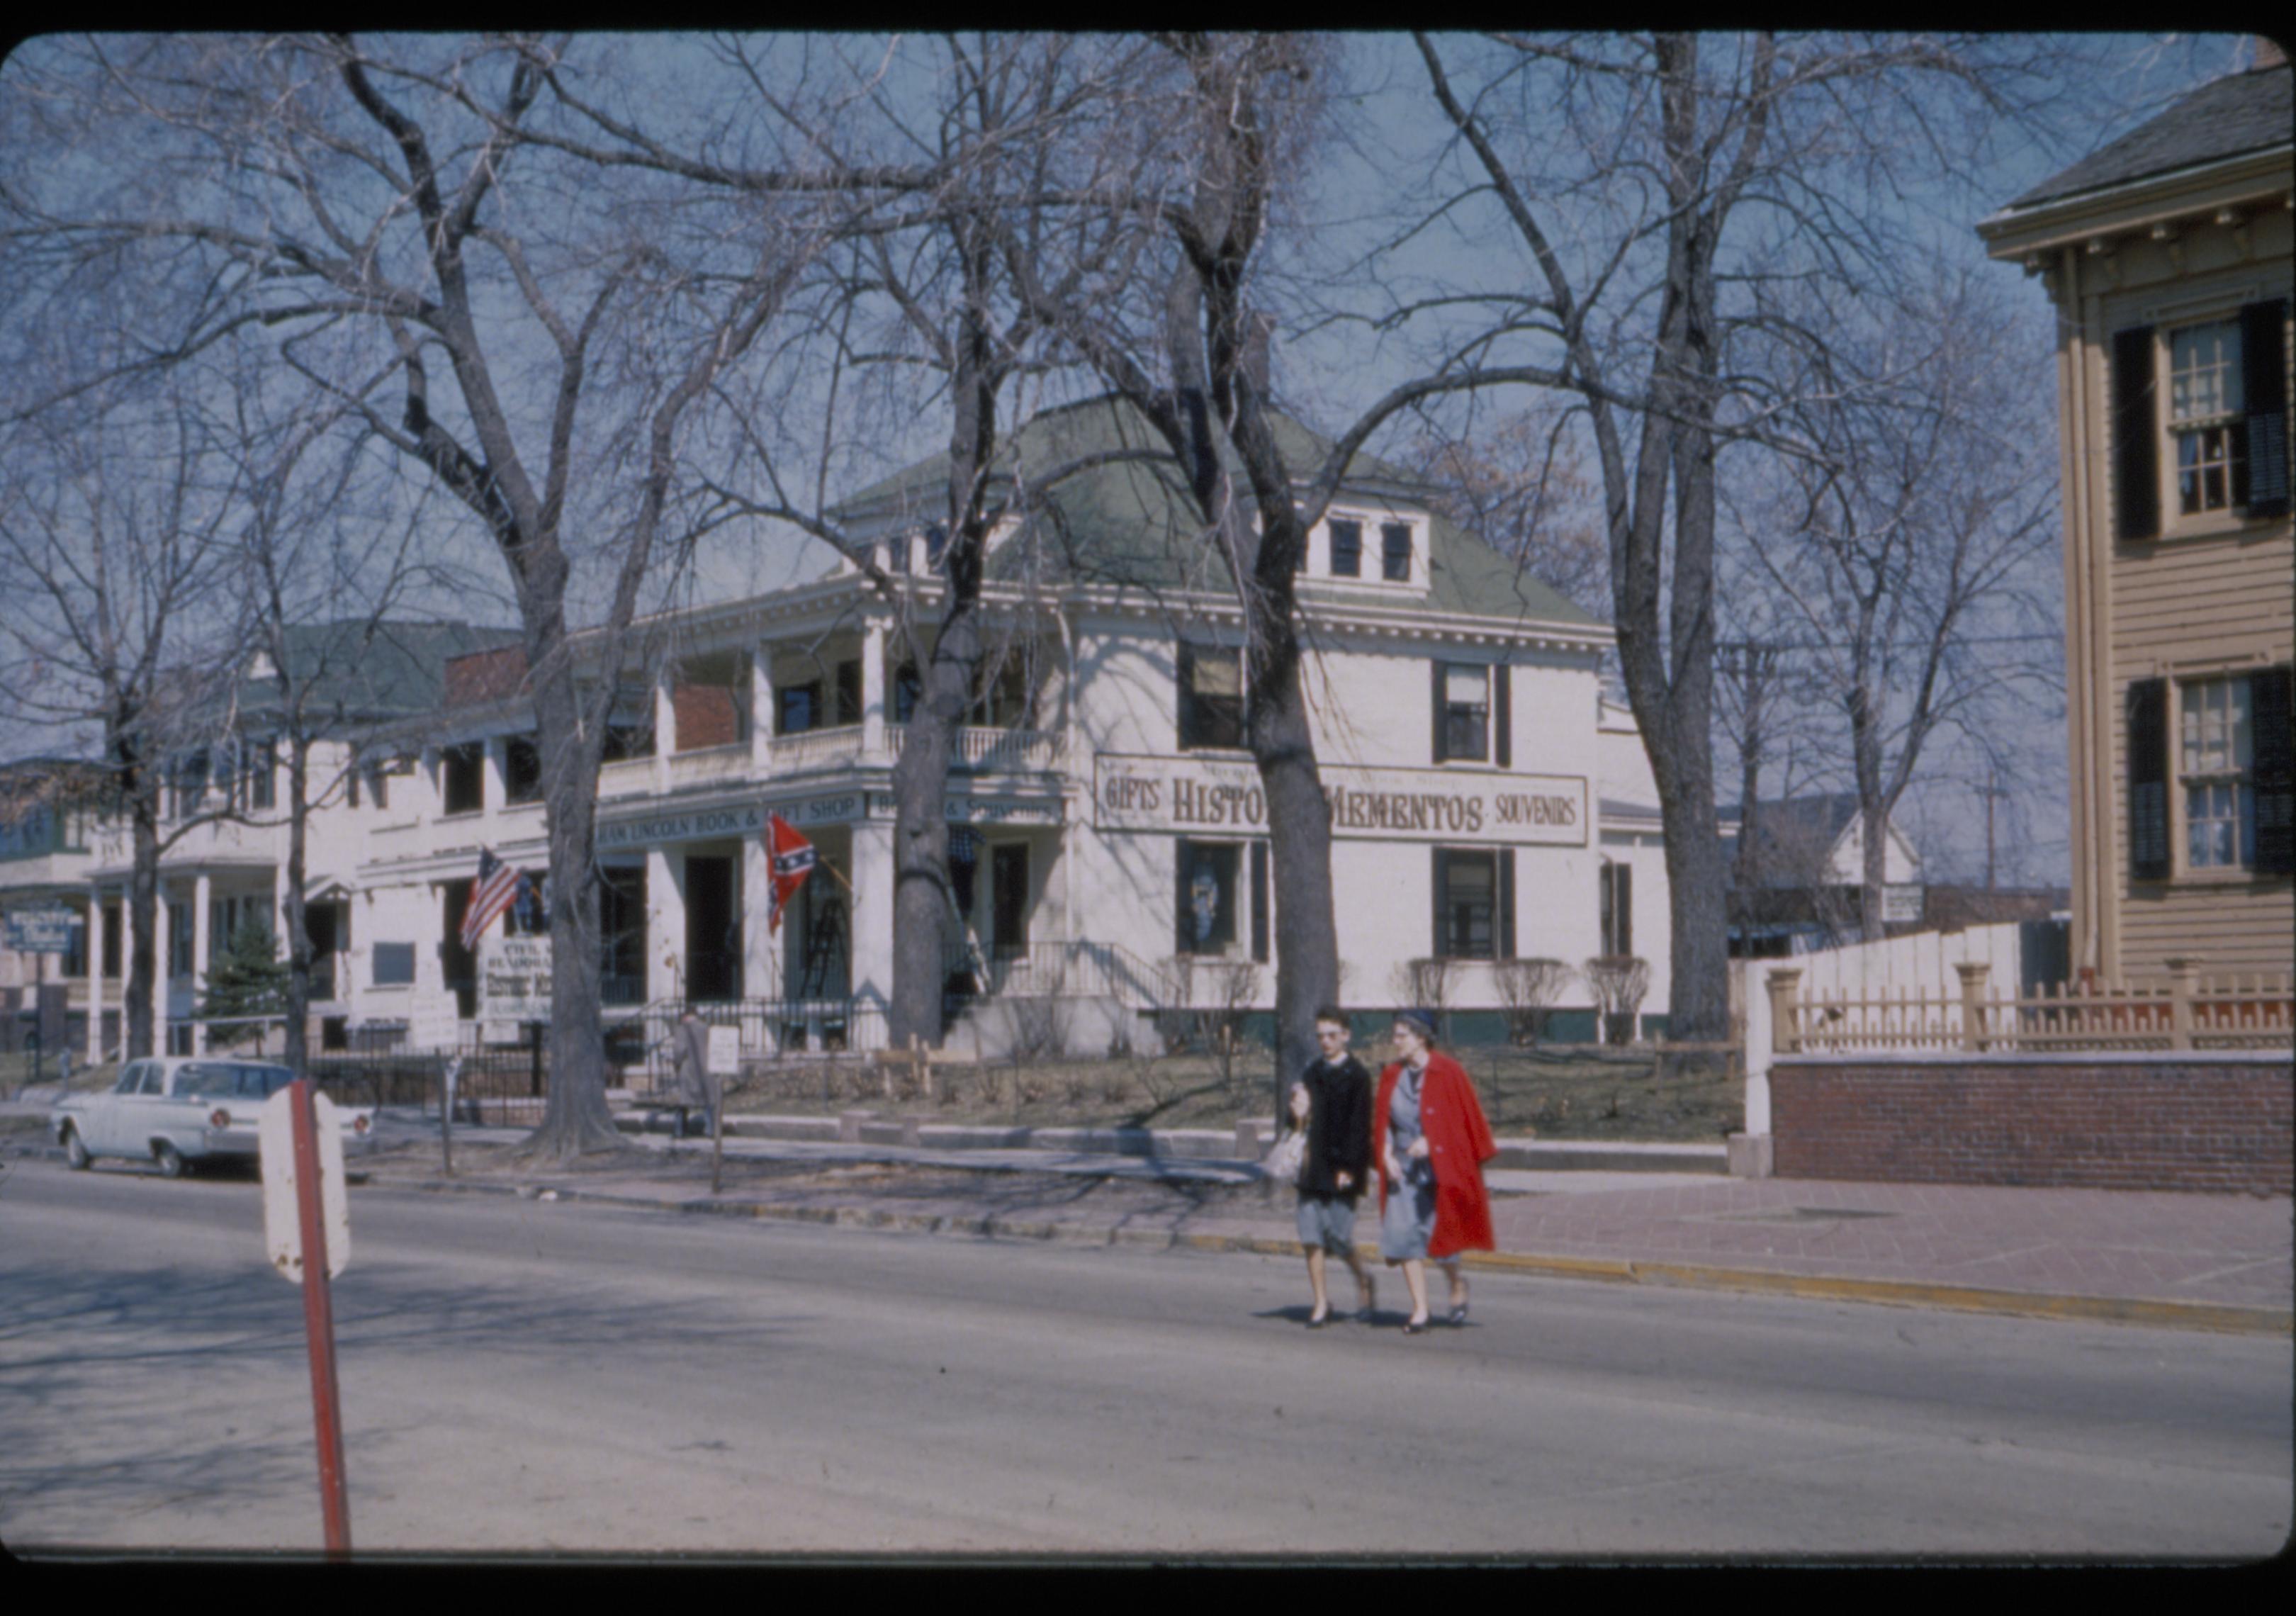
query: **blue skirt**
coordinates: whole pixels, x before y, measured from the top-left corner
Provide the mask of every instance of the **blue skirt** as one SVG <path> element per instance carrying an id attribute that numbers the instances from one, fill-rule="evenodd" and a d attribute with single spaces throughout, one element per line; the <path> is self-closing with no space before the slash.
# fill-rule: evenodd
<path id="1" fill-rule="evenodd" d="M 1389 1262 L 1426 1259 L 1435 1222 L 1436 1186 L 1431 1177 L 1423 1183 L 1407 1177 L 1402 1184 L 1390 1185 L 1381 1218 L 1381 1256 Z"/>

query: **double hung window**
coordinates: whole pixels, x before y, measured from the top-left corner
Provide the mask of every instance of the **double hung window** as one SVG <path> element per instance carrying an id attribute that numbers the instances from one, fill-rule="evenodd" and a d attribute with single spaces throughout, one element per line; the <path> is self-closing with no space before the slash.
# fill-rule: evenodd
<path id="1" fill-rule="evenodd" d="M 2289 420 L 2286 406 L 2285 344 L 2286 299 L 2255 302 L 2214 319 L 2170 327 L 2131 326 L 2113 333 L 2112 357 L 2114 536 L 2124 541 L 2158 538 L 2189 522 L 2208 529 L 2210 516 L 2255 520 L 2285 515 L 2289 509 Z"/>
<path id="2" fill-rule="evenodd" d="M 1333 577 L 1357 578 L 1361 575 L 1363 540 L 1363 524 L 1354 521 L 1333 520 L 1329 522 L 1330 574 Z"/>
<path id="3" fill-rule="evenodd" d="M 1513 849 L 1436 849 L 1431 850 L 1434 906 L 1432 957 L 1464 960 L 1496 960 L 1513 957 L 1515 924 L 1514 857 Z"/>
<path id="4" fill-rule="evenodd" d="M 1241 747 L 1244 742 L 1242 660 L 1240 651 L 1200 647 L 1182 643 L 1178 654 L 1178 743 L 1182 750 Z"/>
<path id="5" fill-rule="evenodd" d="M 2291 767 L 2291 669 L 2281 666 L 2249 674 L 2135 681 L 2128 686 L 2126 713 L 2128 840 L 2132 879 L 2142 882 L 2165 881 L 2181 874 L 2285 874 L 2296 869 L 2296 767 Z"/>
<path id="6" fill-rule="evenodd" d="M 1408 524 L 1390 523 L 1382 527 L 1382 574 L 1383 580 L 1407 584 L 1411 579 L 1412 531 Z"/>
<path id="7" fill-rule="evenodd" d="M 1248 935 L 1251 959 L 1265 964 L 1270 957 L 1271 908 L 1267 842 L 1213 842 L 1182 839 L 1176 842 L 1176 944 L 1178 954 L 1195 956 L 1241 956 L 1241 944 Z"/>
<path id="8" fill-rule="evenodd" d="M 1509 668 L 1505 664 L 1468 664 L 1438 661 L 1433 664 L 1433 760 L 1438 763 L 1456 761 L 1495 762 L 1502 768 L 1511 767 L 1511 708 Z"/>

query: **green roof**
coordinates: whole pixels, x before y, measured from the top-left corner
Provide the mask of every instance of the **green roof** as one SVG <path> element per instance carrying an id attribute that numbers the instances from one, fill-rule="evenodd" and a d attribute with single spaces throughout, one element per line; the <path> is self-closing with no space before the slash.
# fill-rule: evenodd
<path id="1" fill-rule="evenodd" d="M 1218 547 L 1200 542 L 1201 524 L 1182 472 L 1144 414 L 1125 400 L 1104 397 L 1042 413 L 1002 443 L 994 461 L 992 504 L 1008 505 L 1032 481 L 1045 489 L 1022 535 L 1037 541 L 1001 543 L 988 562 L 991 578 L 1016 581 L 1032 573 L 1045 583 L 1102 583 L 1163 590 L 1233 594 L 1232 578 Z M 1446 613 L 1593 627 L 1601 622 L 1477 537 L 1431 512 L 1431 608 Z M 945 516 L 948 461 L 942 454 L 910 467 L 846 500 L 838 513 L 847 521 L 907 533 Z M 1351 463 L 1341 493 L 1425 509 L 1426 482 L 1373 455 L 1358 453 Z M 1278 448 L 1295 476 L 1311 474 L 1335 446 L 1286 416 L 1270 412 Z M 1232 449 L 1222 442 L 1223 460 L 1241 477 Z"/>
<path id="2" fill-rule="evenodd" d="M 340 709 L 348 719 L 377 719 L 430 710 L 439 704 L 445 662 L 452 657 L 520 642 L 520 631 L 463 624 L 351 620 L 290 627 L 285 647 L 290 666 L 311 679 L 309 712 L 315 717 Z M 279 680 L 268 677 L 248 681 L 247 705 L 252 713 L 277 712 L 280 700 Z"/>

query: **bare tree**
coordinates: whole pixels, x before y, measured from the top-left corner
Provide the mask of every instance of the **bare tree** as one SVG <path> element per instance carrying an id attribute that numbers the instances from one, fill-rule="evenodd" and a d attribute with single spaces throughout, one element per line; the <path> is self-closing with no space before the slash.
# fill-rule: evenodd
<path id="1" fill-rule="evenodd" d="M 1718 1040 L 1727 1025 L 1724 882 L 1714 812 L 1712 742 L 1718 455 L 1725 442 L 1761 435 L 1776 397 L 1738 361 L 1734 340 L 1766 317 L 1762 289 L 1805 278 L 1847 285 L 1887 278 L 1896 245 L 1887 201 L 1899 186 L 1964 168 L 1997 119 L 2020 111 L 2046 51 L 1980 40 L 1804 37 L 1762 34 L 1498 37 L 1466 45 L 1415 37 L 1435 98 L 1464 148 L 1463 190 L 1438 186 L 1442 209 L 1487 195 L 1528 258 L 1526 286 L 1489 327 L 1493 345 L 1540 356 L 1544 385 L 1571 395 L 1583 408 L 1601 474 L 1621 669 L 1661 800 L 1673 922 L 1670 1021 L 1677 1037 Z"/>
<path id="2" fill-rule="evenodd" d="M 1537 406 L 1511 413 L 1484 431 L 1423 431 L 1404 450 L 1400 459 L 1426 480 L 1433 506 L 1578 606 L 1597 613 L 1607 610 L 1609 552 L 1598 489 L 1586 470 L 1579 438 L 1563 411 Z"/>
<path id="3" fill-rule="evenodd" d="M 1889 824 L 1933 736 L 1948 727 L 1981 729 L 2061 677 L 2053 558 L 2057 526 L 2056 475 L 2047 414 L 2014 359 L 2028 349 L 1987 282 L 1948 280 L 1859 329 L 1836 330 L 1814 355 L 1792 418 L 1808 436 L 1805 455 L 1774 458 L 1740 519 L 1758 534 L 1751 547 L 1775 601 L 1796 619 L 1808 678 L 1846 712 L 1846 749 L 1863 821 L 1861 937 L 1881 939 Z"/>
<path id="4" fill-rule="evenodd" d="M 225 652 L 216 606 L 226 576 L 224 562 L 246 490 L 214 455 L 180 386 L 116 384 L 79 393 L 68 406 L 18 419 L 5 444 L 10 473 L 0 498 L 0 641 L 10 648 L 6 715 L 16 723 L 62 734 L 66 749 L 92 745 L 110 776 L 109 808 L 125 819 L 130 865 L 127 905 L 130 939 L 123 1009 L 125 1049 L 132 1058 L 155 1054 L 160 871 L 161 853 L 196 828 L 234 812 L 229 799 L 208 792 L 206 701 Z M 196 781 L 177 767 L 179 750 L 201 763 Z"/>
<path id="5" fill-rule="evenodd" d="M 1624 1045 L 1635 1042 L 1636 1013 L 1648 988 L 1649 971 L 1647 962 L 1638 957 L 1601 956 L 1586 960 L 1581 970 L 1595 999 L 1602 1021 L 1599 1039 L 1606 1044 Z"/>
<path id="6" fill-rule="evenodd" d="M 603 1102 L 594 789 L 629 628 L 645 592 L 680 566 L 711 509 L 680 471 L 690 420 L 791 299 L 850 188 L 839 178 L 783 174 L 705 209 L 661 188 L 659 166 L 608 168 L 569 151 L 562 127 L 591 131 L 603 115 L 570 94 L 565 39 L 361 41 L 332 37 L 294 40 L 176 39 L 59 45 L 38 63 L 50 86 L 82 100 L 87 128 L 147 144 L 197 182 L 98 205 L 19 173 L 9 196 L 22 236 L 82 260 L 160 239 L 206 267 L 218 294 L 168 339 L 176 353 L 253 319 L 282 333 L 281 357 L 356 411 L 365 429 L 432 476 L 475 519 L 508 572 L 519 612 L 537 727 L 555 889 L 550 1104 L 530 1147 L 554 1157 L 619 1145 Z M 574 619 L 588 605 L 597 622 L 577 652 Z M 607 670 L 586 688 L 578 661 Z"/>

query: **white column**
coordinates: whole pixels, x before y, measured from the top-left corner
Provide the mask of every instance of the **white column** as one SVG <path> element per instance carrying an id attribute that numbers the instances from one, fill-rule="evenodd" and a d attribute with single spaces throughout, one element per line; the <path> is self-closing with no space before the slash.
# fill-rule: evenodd
<path id="1" fill-rule="evenodd" d="M 675 675 L 674 666 L 666 664 L 656 675 L 652 693 L 654 742 L 654 790 L 658 795 L 666 794 L 670 787 L 669 757 L 676 750 L 676 718 L 673 692 Z"/>
<path id="2" fill-rule="evenodd" d="M 894 880 L 893 822 L 862 819 L 853 824 L 851 838 L 850 979 L 852 997 L 882 1006 L 890 1003 L 893 980 Z"/>
<path id="3" fill-rule="evenodd" d="M 882 620 L 870 620 L 864 628 L 862 658 L 863 751 L 865 756 L 881 756 L 885 745 L 885 626 Z"/>
<path id="4" fill-rule="evenodd" d="M 771 972 L 776 936 L 768 931 L 770 899 L 770 857 L 764 834 L 745 838 L 742 844 L 742 923 L 744 956 L 743 997 L 750 998 L 779 998 L 779 985 Z"/>
<path id="5" fill-rule="evenodd" d="M 211 945 L 209 914 L 211 891 L 211 877 L 201 873 L 193 880 L 192 988 L 194 1011 L 204 989 L 209 965 Z M 207 1041 L 204 1030 L 194 1029 L 193 1051 L 196 1054 L 206 1054 Z"/>
<path id="6" fill-rule="evenodd" d="M 647 918 L 645 942 L 646 972 L 646 1001 L 651 1003 L 683 995 L 685 937 L 682 857 L 673 857 L 670 850 L 659 845 L 645 849 Z"/>
<path id="7" fill-rule="evenodd" d="M 166 1037 L 171 996 L 172 965 L 170 948 L 172 932 L 167 882 L 163 880 L 156 882 L 154 956 L 154 990 L 152 1006 L 153 1054 L 163 1056 L 168 1053 Z"/>
<path id="8" fill-rule="evenodd" d="M 506 803 L 506 736 L 488 736 L 483 742 L 484 753 L 482 770 L 481 809 L 489 821 Z"/>
<path id="9" fill-rule="evenodd" d="M 777 693 L 774 685 L 772 669 L 773 650 L 770 642 L 761 641 L 752 647 L 750 675 L 751 714 L 750 755 L 753 773 L 761 778 L 770 773 Z"/>
<path id="10" fill-rule="evenodd" d="M 104 988 L 103 906 L 101 889 L 91 885 L 88 893 L 87 964 L 88 977 L 86 995 L 87 1013 L 86 1063 L 92 1067 L 101 1062 L 102 1051 L 102 1031 Z"/>

